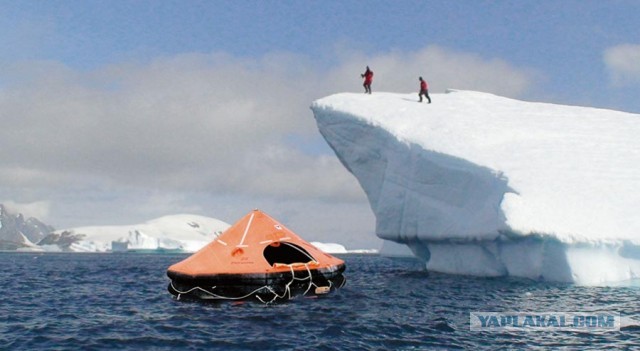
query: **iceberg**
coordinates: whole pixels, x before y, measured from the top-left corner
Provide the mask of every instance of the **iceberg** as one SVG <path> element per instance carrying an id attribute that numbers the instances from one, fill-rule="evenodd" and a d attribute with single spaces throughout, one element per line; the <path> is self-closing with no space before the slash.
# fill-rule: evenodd
<path id="1" fill-rule="evenodd" d="M 381 238 L 405 245 L 433 271 L 481 276 L 512 276 L 589 285 L 600 285 L 640 278 L 640 217 L 636 214 L 640 199 L 640 115 L 596 108 L 521 101 L 480 92 L 448 90 L 446 94 L 432 94 L 433 104 L 418 103 L 417 94 L 378 93 L 371 95 L 348 93 L 337 94 L 314 101 L 311 106 L 319 131 L 342 163 L 357 179 L 367 196 L 376 220 L 376 234 Z"/>
<path id="2" fill-rule="evenodd" d="M 327 243 L 314 241 L 310 243 L 321 251 L 325 253 L 332 254 L 378 254 L 380 250 L 374 249 L 347 249 L 344 245 L 337 243 Z"/>
<path id="3" fill-rule="evenodd" d="M 342 245 L 337 243 L 325 243 L 314 241 L 309 243 L 321 251 L 325 253 L 332 254 L 344 254 L 348 253 L 347 249 Z"/>

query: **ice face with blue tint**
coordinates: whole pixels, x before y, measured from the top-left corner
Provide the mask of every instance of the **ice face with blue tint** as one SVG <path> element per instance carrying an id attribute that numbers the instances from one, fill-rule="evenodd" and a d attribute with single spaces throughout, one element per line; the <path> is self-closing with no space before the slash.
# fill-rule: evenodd
<path id="1" fill-rule="evenodd" d="M 636 215 L 640 200 L 640 116 L 611 110 L 520 101 L 479 92 L 453 91 L 446 94 L 433 94 L 433 104 L 418 103 L 415 94 L 378 93 L 371 95 L 343 93 L 317 100 L 311 105 L 319 130 L 342 163 L 357 179 L 367 195 L 376 219 L 376 233 L 379 237 L 407 245 L 415 255 L 426 261 L 429 269 L 442 272 L 488 276 L 513 276 L 588 284 L 606 284 L 640 277 L 640 216 Z"/>

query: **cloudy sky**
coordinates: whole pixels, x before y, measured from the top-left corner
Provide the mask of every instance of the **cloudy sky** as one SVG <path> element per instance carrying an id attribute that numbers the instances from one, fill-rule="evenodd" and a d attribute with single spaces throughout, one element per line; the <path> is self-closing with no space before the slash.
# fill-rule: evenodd
<path id="1" fill-rule="evenodd" d="M 343 243 L 350 248 L 379 248 L 380 242 L 374 235 L 374 219 L 366 199 L 355 178 L 342 167 L 317 130 L 309 105 L 314 100 L 336 92 L 362 92 L 360 75 L 367 64 L 375 71 L 373 91 L 416 92 L 418 75 L 427 77 L 434 99 L 447 88 L 478 90 L 525 100 L 598 107 L 640 113 L 640 2 L 634 0 L 492 1 L 256 1 L 134 0 L 22 1 L 0 0 L 0 202 L 61 229 L 84 225 L 135 224 L 167 214 L 188 213 L 205 215 L 233 223 L 253 208 L 261 208 L 307 239 Z"/>

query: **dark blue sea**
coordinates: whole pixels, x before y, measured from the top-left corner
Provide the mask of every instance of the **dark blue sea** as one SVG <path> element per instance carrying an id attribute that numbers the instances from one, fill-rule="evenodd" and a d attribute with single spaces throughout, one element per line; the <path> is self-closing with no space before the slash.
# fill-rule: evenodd
<path id="1" fill-rule="evenodd" d="M 640 326 L 623 326 L 620 331 L 584 332 L 558 330 L 470 331 L 469 313 L 476 311 L 615 311 L 624 316 L 640 315 L 640 287 L 578 287 L 567 284 L 540 283 L 527 280 L 478 278 L 429 273 L 415 260 L 386 258 L 375 255 L 345 255 L 347 284 L 340 291 L 318 298 L 298 298 L 282 304 L 234 303 L 211 304 L 177 301 L 167 291 L 168 279 L 165 274 L 168 266 L 183 259 L 187 255 L 119 254 L 58 254 L 0 253 L 0 350 L 477 350 L 537 350 L 560 349 L 573 350 L 640 349 Z"/>

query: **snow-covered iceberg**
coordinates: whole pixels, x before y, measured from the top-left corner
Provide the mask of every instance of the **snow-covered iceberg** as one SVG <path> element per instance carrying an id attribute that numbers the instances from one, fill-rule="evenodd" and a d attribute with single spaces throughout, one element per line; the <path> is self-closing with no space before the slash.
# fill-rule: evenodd
<path id="1" fill-rule="evenodd" d="M 348 253 L 347 249 L 342 245 L 337 243 L 329 243 L 315 242 L 311 242 L 311 244 L 323 252 L 331 254 L 344 254 Z"/>
<path id="2" fill-rule="evenodd" d="M 520 101 L 484 93 L 468 91 L 450 91 L 446 94 L 432 94 L 433 104 L 417 103 L 417 94 L 378 93 L 371 95 L 345 93 L 333 95 L 313 102 L 312 107 L 319 130 L 345 167 L 357 178 L 368 198 L 376 219 L 376 233 L 381 238 L 405 244 L 434 271 L 487 276 L 513 276 L 588 284 L 603 284 L 640 277 L 640 182 L 640 115 L 602 109 Z"/>
<path id="3" fill-rule="evenodd" d="M 310 243 L 320 250 L 326 253 L 331 254 L 378 254 L 380 250 L 372 249 L 348 249 L 341 244 L 337 243 L 326 243 L 314 241 Z"/>

